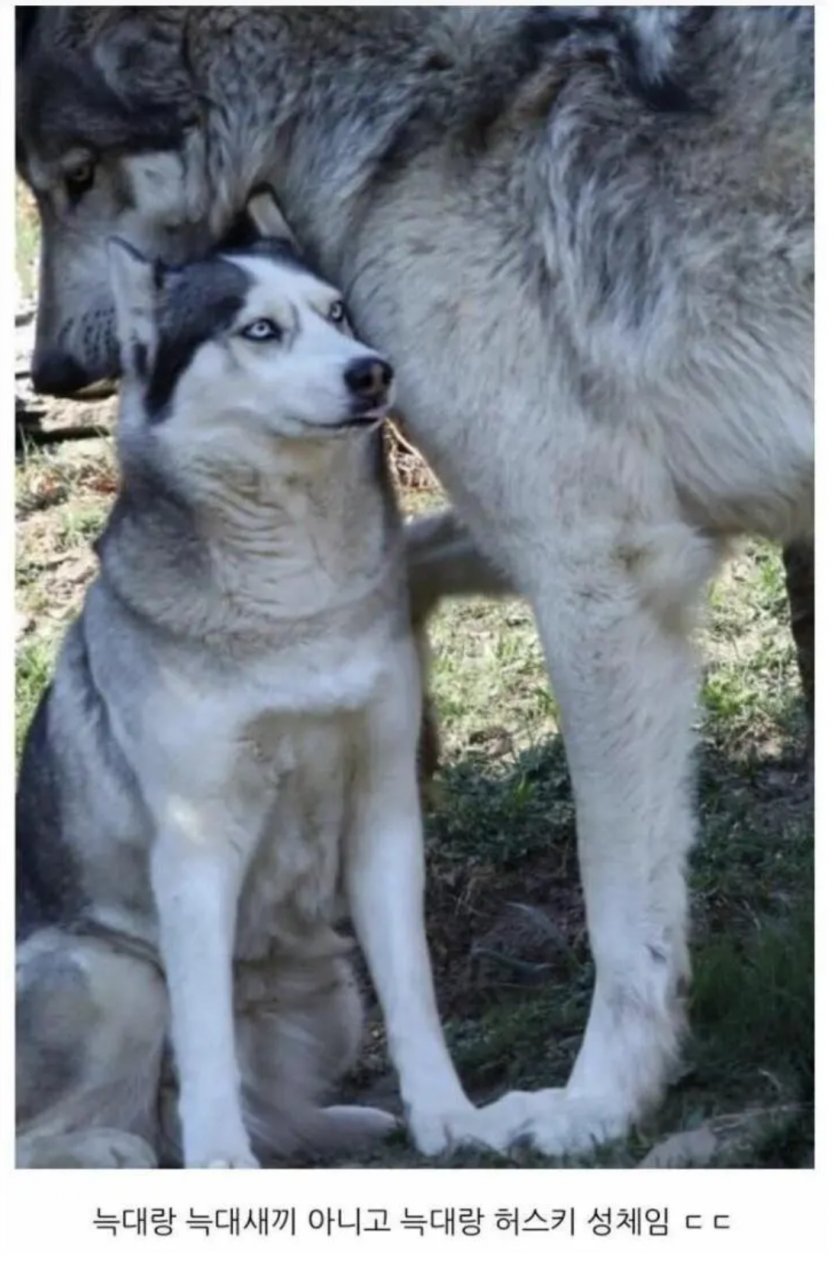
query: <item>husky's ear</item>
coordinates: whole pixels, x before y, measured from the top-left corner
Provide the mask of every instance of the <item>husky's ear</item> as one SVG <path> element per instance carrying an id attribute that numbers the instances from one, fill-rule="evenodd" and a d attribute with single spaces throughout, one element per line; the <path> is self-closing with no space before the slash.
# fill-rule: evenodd
<path id="1" fill-rule="evenodd" d="M 148 259 L 121 238 L 110 237 L 107 244 L 110 288 L 114 299 L 121 366 L 124 374 L 143 377 L 154 356 L 157 340 L 157 308 L 160 294 L 164 284 L 164 269 L 156 262 Z"/>
<path id="2" fill-rule="evenodd" d="M 260 186 L 251 193 L 246 205 L 229 228 L 219 244 L 219 250 L 245 250 L 272 243 L 285 253 L 300 256 L 300 249 L 271 189 L 267 186 Z"/>
<path id="3" fill-rule="evenodd" d="M 246 214 L 259 236 L 279 240 L 287 243 L 296 251 L 300 251 L 299 246 L 280 208 L 272 189 L 267 186 L 263 186 L 252 192 L 246 204 Z"/>

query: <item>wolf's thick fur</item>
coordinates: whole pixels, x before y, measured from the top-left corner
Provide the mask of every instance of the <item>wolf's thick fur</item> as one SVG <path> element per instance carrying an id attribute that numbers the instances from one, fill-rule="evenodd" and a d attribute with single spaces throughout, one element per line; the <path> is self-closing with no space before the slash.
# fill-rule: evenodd
<path id="1" fill-rule="evenodd" d="M 402 415 L 483 551 L 533 606 L 560 708 L 577 809 L 580 860 L 596 974 L 590 1020 L 567 1088 L 508 1096 L 487 1112 L 492 1143 L 504 1146 L 521 1134 L 555 1155 L 620 1133 L 659 1098 L 678 1057 L 688 973 L 686 863 L 693 836 L 690 724 L 698 675 L 689 636 L 700 595 L 733 536 L 752 532 L 787 541 L 811 536 L 813 520 L 813 10 L 800 8 L 506 9 L 49 9 L 30 31 L 19 81 L 20 165 L 37 193 L 45 228 L 43 283 L 35 371 L 45 389 L 59 391 L 113 371 L 109 299 L 99 240 L 111 228 L 184 257 L 221 233 L 251 186 L 267 178 L 317 266 L 346 290 L 362 336 L 386 347 L 397 367 Z"/>
<path id="2" fill-rule="evenodd" d="M 380 436 L 360 414 L 380 422 L 389 397 L 386 363 L 347 332 L 333 288 L 313 277 L 275 240 L 166 273 L 124 247 L 113 246 L 123 367 L 118 443 L 123 484 L 99 546 L 101 569 L 65 642 L 25 745 L 18 794 L 18 941 L 17 1042 L 19 1161 L 22 1166 L 139 1166 L 150 1150 L 169 1154 L 158 1107 L 166 1042 L 170 1037 L 178 1075 L 182 1153 L 186 1166 L 254 1166 L 257 1158 L 350 1145 L 390 1129 L 392 1117 L 369 1108 L 321 1106 L 328 1089 L 354 1058 L 361 1035 L 361 1004 L 335 921 L 346 901 L 379 993 L 411 1128 L 419 1148 L 433 1152 L 478 1123 L 449 1061 L 438 1019 L 422 922 L 422 833 L 416 757 L 421 711 L 421 658 L 413 637 L 399 519 L 386 472 Z"/>

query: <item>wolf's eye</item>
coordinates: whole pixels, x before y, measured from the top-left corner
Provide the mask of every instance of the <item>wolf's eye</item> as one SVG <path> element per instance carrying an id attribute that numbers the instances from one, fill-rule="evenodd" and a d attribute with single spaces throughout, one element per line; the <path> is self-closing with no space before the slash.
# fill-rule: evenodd
<path id="1" fill-rule="evenodd" d="M 252 322 L 241 330 L 241 336 L 253 342 L 280 341 L 282 337 L 281 329 L 270 319 L 264 318 Z"/>
<path id="2" fill-rule="evenodd" d="M 337 300 L 332 303 L 328 312 L 328 318 L 333 324 L 340 325 L 345 319 L 346 315 L 345 304 L 341 301 Z"/>
<path id="3" fill-rule="evenodd" d="M 95 166 L 92 160 L 81 160 L 65 173 L 65 181 L 68 194 L 73 201 L 80 199 L 93 185 L 95 176 Z"/>

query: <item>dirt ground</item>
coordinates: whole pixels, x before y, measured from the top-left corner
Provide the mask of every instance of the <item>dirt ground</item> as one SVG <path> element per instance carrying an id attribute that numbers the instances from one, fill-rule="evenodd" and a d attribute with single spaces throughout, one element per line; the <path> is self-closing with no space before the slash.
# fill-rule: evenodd
<path id="1" fill-rule="evenodd" d="M 712 591 L 704 636 L 697 792 L 700 828 L 692 863 L 694 978 L 691 994 L 692 1035 L 682 1076 L 659 1115 L 625 1143 L 599 1151 L 593 1166 L 620 1167 L 673 1161 L 681 1166 L 810 1167 L 813 1155 L 813 790 L 805 752 L 805 723 L 780 555 L 772 546 L 749 541 Z M 523 603 L 451 603 L 432 624 L 433 689 L 442 726 L 443 758 L 427 812 L 428 864 L 427 920 L 442 1014 L 453 1055 L 470 1094 L 481 1101 L 512 1087 L 533 1088 L 564 1082 L 579 1044 L 590 998 L 592 974 L 577 870 L 573 803 L 559 724 L 530 613 Z M 117 486 L 110 435 L 114 402 L 56 405 L 34 399 L 24 374 L 32 281 L 27 292 L 27 224 L 19 221 L 18 256 L 21 367 L 16 384 L 20 418 L 36 428 L 18 444 L 16 495 L 16 662 L 18 747 L 52 667 L 56 646 L 96 569 L 92 548 Z M 344 1094 L 397 1110 L 396 1088 L 388 1065 L 378 1010 L 368 987 L 369 1021 L 364 1055 Z M 402 504 L 407 513 L 440 502 L 441 493 L 417 456 L 395 448 Z M 376 1152 L 344 1162 L 348 1166 L 412 1168 L 439 1164 L 421 1160 L 401 1134 Z M 552 1166 L 526 1151 L 507 1161 L 468 1151 L 442 1161 L 443 1167 Z M 74 438 L 43 444 L 55 426 Z"/>

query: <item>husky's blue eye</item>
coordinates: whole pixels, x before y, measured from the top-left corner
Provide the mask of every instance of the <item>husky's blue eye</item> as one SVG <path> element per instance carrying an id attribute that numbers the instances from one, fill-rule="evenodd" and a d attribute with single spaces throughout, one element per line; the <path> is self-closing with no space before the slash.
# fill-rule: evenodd
<path id="1" fill-rule="evenodd" d="M 341 301 L 334 301 L 331 305 L 328 314 L 329 320 L 336 325 L 341 324 L 345 319 L 346 315 L 345 304 Z"/>
<path id="2" fill-rule="evenodd" d="M 254 342 L 265 342 L 271 340 L 281 341 L 282 333 L 279 327 L 270 319 L 265 318 L 256 320 L 245 327 L 240 332 L 243 337 Z"/>

